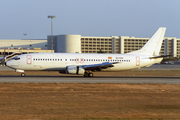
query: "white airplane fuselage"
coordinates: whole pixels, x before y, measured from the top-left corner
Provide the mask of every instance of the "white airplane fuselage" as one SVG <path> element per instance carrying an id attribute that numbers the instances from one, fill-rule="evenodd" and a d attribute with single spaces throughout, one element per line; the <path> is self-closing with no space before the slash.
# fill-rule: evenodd
<path id="1" fill-rule="evenodd" d="M 121 54 L 89 54 L 69 53 L 40 53 L 42 54 L 37 53 L 33 54 L 28 54 L 20 55 L 18 60 L 14 59 L 10 60 L 7 62 L 7 66 L 19 70 L 40 70 L 53 71 L 57 71 L 66 70 L 66 67 L 71 65 L 80 66 L 86 65 L 97 64 L 108 62 L 116 62 L 118 63 L 112 65 L 115 67 L 106 68 L 108 69 L 103 69 L 103 71 L 118 71 L 125 70 L 134 69 L 138 68 L 152 65 L 152 64 L 160 62 L 162 59 L 163 58 L 153 59 L 148 58 L 151 56 L 142 55 L 137 56 L 139 55 Z"/>

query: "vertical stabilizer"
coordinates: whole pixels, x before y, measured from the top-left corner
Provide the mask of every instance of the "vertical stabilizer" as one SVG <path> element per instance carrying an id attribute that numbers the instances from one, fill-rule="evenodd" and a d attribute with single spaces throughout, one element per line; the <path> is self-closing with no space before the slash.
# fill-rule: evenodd
<path id="1" fill-rule="evenodd" d="M 127 54 L 138 54 L 149 55 L 158 56 L 161 48 L 162 43 L 166 29 L 167 28 L 161 27 L 156 31 L 156 32 L 148 41 L 140 50 L 134 51 Z"/>

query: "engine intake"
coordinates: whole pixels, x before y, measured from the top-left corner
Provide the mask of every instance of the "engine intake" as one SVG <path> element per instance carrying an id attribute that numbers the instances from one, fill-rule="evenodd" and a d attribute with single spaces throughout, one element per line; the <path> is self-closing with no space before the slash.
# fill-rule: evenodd
<path id="1" fill-rule="evenodd" d="M 84 75 L 85 70 L 80 66 L 67 66 L 66 69 L 66 74 L 75 74 Z"/>

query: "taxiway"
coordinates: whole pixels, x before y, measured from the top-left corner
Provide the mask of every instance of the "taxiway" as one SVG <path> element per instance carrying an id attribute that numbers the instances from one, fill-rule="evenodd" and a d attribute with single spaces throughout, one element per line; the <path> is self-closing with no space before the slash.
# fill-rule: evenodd
<path id="1" fill-rule="evenodd" d="M 28 76 L 24 77 L 16 76 L 0 76 L 0 82 L 2 83 L 6 82 L 4 83 L 133 83 L 131 84 L 135 83 L 140 84 L 146 83 L 157 84 L 180 84 L 180 77 L 119 77 L 121 76 L 115 77 L 110 76 L 108 77 L 97 76 L 90 78 L 85 78 L 81 76 Z"/>

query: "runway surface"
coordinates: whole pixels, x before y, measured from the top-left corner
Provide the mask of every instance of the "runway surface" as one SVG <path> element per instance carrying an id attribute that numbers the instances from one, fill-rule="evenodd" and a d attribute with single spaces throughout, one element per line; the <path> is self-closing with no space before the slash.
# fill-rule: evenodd
<path id="1" fill-rule="evenodd" d="M 111 77 L 113 76 L 107 77 L 97 76 L 90 78 L 85 78 L 81 76 L 28 76 L 24 77 L 16 76 L 0 76 L 0 82 L 2 83 L 6 82 L 4 83 L 136 83 L 141 84 L 146 83 L 159 84 L 157 83 L 164 84 L 180 84 L 180 77 Z"/>

